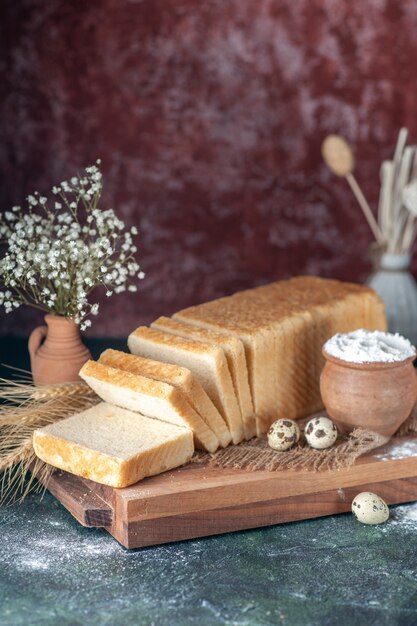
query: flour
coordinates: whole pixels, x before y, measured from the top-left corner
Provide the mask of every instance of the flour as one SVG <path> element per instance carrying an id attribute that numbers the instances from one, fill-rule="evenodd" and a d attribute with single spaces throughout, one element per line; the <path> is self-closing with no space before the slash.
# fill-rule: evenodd
<path id="1" fill-rule="evenodd" d="M 334 336 L 324 344 L 323 348 L 326 353 L 342 360 L 353 363 L 388 363 L 400 362 L 416 355 L 416 351 L 409 340 L 398 334 L 387 333 L 379 331 L 369 331 L 360 329 L 346 334 L 339 333 Z"/>
<path id="2" fill-rule="evenodd" d="M 389 523 L 392 525 L 400 524 L 404 525 L 413 526 L 417 529 L 417 501 L 416 503 L 399 506 L 395 507 L 392 517 Z"/>
<path id="3" fill-rule="evenodd" d="M 90 563 L 104 563 L 103 567 L 119 555 L 123 555 L 125 551 L 115 540 L 102 530 L 85 529 L 72 519 L 66 511 L 47 494 L 41 501 L 35 493 L 27 497 L 24 506 L 15 505 L 9 509 L 0 509 L 0 526 L 2 530 L 2 540 L 0 546 L 0 561 L 3 567 L 13 569 L 24 574 L 35 573 L 40 576 L 49 575 L 62 577 L 67 568 L 78 566 L 86 560 Z M 18 527 L 19 541 L 16 541 L 16 527 Z M 10 521 L 6 524 L 1 522 L 4 518 Z"/>
<path id="4" fill-rule="evenodd" d="M 377 454 L 374 457 L 384 461 L 395 459 L 401 459 L 411 457 L 417 457 L 417 441 L 405 441 L 391 446 L 385 453 Z"/>

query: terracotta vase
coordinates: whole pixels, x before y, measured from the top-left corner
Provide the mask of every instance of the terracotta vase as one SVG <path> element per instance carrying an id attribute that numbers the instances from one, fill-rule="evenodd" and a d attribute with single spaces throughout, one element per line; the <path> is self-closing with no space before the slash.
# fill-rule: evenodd
<path id="1" fill-rule="evenodd" d="M 47 314 L 45 318 L 46 326 L 40 326 L 31 333 L 28 345 L 30 356 L 33 379 L 36 385 L 52 384 L 79 381 L 78 373 L 84 363 L 91 357 L 91 353 L 84 345 L 81 340 L 79 327 L 69 318 Z"/>
<path id="2" fill-rule="evenodd" d="M 326 361 L 320 380 L 320 389 L 324 405 L 329 415 L 341 431 L 347 433 L 357 427 L 368 429 L 388 437 L 394 434 L 410 414 L 417 398 L 417 375 L 413 366 L 413 356 L 401 362 L 387 363 L 378 362 L 372 363 L 351 363 L 329 355 L 323 349 L 323 354 Z"/>

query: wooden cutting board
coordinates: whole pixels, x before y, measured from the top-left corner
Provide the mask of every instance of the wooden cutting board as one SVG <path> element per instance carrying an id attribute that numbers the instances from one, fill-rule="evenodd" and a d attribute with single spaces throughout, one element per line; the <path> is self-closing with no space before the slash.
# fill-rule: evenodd
<path id="1" fill-rule="evenodd" d="M 390 504 L 417 501 L 417 439 L 398 438 L 387 445 L 359 459 L 353 467 L 344 470 L 319 472 L 307 471 L 254 471 L 216 468 L 205 465 L 192 464 L 142 481 L 128 488 L 118 489 L 108 487 L 56 470 L 46 486 L 82 525 L 92 527 L 103 527 L 127 548 L 135 548 L 253 528 L 350 511 L 352 498 L 361 491 L 375 491 Z M 399 448 L 408 442 L 408 450 L 404 450 L 405 458 L 399 458 Z"/>

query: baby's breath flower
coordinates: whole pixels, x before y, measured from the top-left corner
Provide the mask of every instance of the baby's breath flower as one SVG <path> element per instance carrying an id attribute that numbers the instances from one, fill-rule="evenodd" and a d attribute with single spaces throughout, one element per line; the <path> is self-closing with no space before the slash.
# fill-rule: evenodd
<path id="1" fill-rule="evenodd" d="M 25 304 L 72 318 L 84 330 L 92 324 L 86 317 L 98 315 L 99 307 L 98 303 L 88 304 L 89 296 L 94 288 L 101 285 L 105 287 L 107 297 L 127 291 L 134 293 L 137 289 L 134 281 L 145 277 L 134 257 L 137 248 L 132 244 L 132 235 L 138 234 L 135 225 L 128 230 L 112 209 L 100 210 L 98 206 L 102 188 L 102 175 L 99 169 L 100 159 L 95 164 L 86 168 L 82 176 L 73 177 L 52 188 L 52 193 L 59 196 L 52 204 L 53 210 L 48 209 L 47 198 L 35 192 L 27 198 L 30 208 L 29 213 L 24 213 L 17 205 L 0 217 L 0 237 L 7 242 L 5 255 L 0 260 L 0 303 L 8 313 Z M 80 198 L 85 212 L 85 222 L 81 223 L 78 214 Z"/>

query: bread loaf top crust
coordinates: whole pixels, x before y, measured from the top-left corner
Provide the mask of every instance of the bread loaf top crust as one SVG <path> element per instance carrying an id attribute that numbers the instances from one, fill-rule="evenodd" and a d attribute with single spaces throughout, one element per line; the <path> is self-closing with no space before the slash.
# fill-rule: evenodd
<path id="1" fill-rule="evenodd" d="M 175 314 L 176 319 L 195 321 L 200 320 L 212 327 L 218 329 L 227 329 L 240 335 L 250 336 L 269 329 L 280 323 L 286 318 L 303 314 L 316 308 L 327 307 L 330 313 L 333 300 L 342 300 L 349 297 L 361 297 L 366 296 L 381 307 L 381 317 L 383 317 L 383 302 L 372 289 L 361 285 L 311 276 L 301 276 L 292 279 L 280 281 L 252 289 L 239 292 L 235 294 L 209 302 L 187 308 Z"/>

